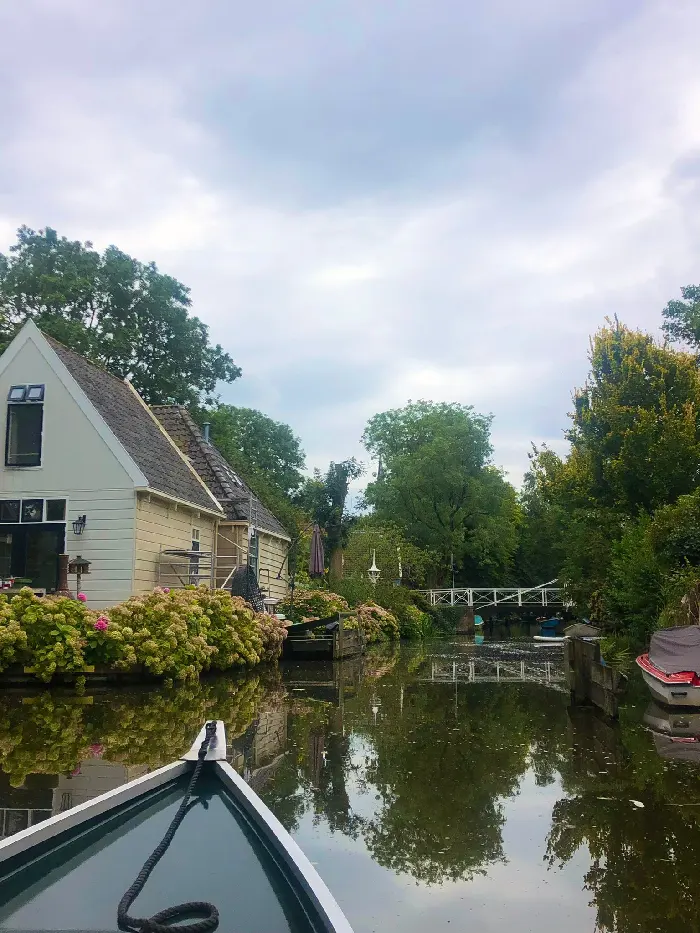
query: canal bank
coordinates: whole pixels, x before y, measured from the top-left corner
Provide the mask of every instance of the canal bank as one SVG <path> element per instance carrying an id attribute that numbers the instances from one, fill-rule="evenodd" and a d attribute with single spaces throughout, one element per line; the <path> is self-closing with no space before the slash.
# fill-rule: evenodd
<path id="1" fill-rule="evenodd" d="M 692 849 L 700 804 L 700 767 L 664 757 L 644 722 L 650 699 L 634 677 L 617 725 L 608 724 L 588 710 L 571 710 L 558 675 L 563 660 L 559 649 L 537 649 L 524 639 L 476 647 L 462 640 L 373 649 L 364 658 L 338 664 L 287 664 L 237 677 L 218 676 L 179 688 L 108 689 L 77 698 L 68 692 L 45 691 L 0 697 L 0 801 L 4 832 L 11 832 L 124 781 L 137 770 L 159 767 L 190 745 L 193 726 L 205 718 L 224 718 L 229 736 L 229 758 L 302 845 L 347 914 L 356 932 L 459 929 L 590 933 L 591 929 L 630 931 L 663 930 L 672 914 L 690 930 L 696 921 L 700 872 Z"/>

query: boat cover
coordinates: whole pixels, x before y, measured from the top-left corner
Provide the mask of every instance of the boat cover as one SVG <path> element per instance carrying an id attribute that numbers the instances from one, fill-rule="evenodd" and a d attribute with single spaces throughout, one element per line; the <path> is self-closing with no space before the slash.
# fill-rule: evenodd
<path id="1" fill-rule="evenodd" d="M 681 627 L 661 629 L 652 635 L 649 651 L 649 659 L 654 666 L 669 675 L 688 671 L 700 674 L 700 626 L 695 625 Z"/>

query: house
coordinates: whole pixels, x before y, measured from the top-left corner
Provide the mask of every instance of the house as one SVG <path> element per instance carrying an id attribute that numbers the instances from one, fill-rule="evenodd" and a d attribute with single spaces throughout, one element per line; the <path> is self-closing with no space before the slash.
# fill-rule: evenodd
<path id="1" fill-rule="evenodd" d="M 287 559 L 291 540 L 287 532 L 277 519 L 253 493 L 249 487 L 211 442 L 207 429 L 204 435 L 185 407 L 179 406 L 154 406 L 152 410 L 170 437 L 174 440 L 218 502 L 225 514 L 225 518 L 219 521 L 216 548 L 216 586 L 225 586 L 237 566 L 247 563 L 254 568 L 259 584 L 268 597 L 280 599 L 287 595 Z"/>
<path id="2" fill-rule="evenodd" d="M 23 579 L 36 589 L 52 593 L 59 585 L 59 554 L 90 560 L 89 573 L 82 578 L 81 587 L 93 608 L 107 607 L 161 583 L 166 569 L 169 585 L 217 581 L 216 554 L 219 522 L 235 525 L 218 499 L 193 464 L 127 380 L 120 379 L 47 336 L 29 320 L 0 357 L 0 425 L 6 445 L 0 473 L 0 580 Z"/>

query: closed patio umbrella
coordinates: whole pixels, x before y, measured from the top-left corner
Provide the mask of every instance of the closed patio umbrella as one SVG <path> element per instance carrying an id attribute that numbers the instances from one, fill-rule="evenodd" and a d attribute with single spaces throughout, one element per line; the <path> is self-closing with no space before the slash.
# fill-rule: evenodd
<path id="1" fill-rule="evenodd" d="M 309 575 L 312 577 L 323 577 L 325 570 L 325 559 L 324 550 L 321 532 L 319 525 L 315 523 L 313 529 L 311 541 L 311 547 L 309 565 Z"/>

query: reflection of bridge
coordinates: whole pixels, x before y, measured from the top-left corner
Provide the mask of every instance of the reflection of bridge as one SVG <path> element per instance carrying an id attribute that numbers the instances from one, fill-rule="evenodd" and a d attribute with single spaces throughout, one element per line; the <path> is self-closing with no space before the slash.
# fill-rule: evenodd
<path id="1" fill-rule="evenodd" d="M 421 677 L 422 681 L 450 683 L 534 683 L 560 690 L 564 690 L 565 676 L 562 666 L 552 661 L 512 660 L 491 660 L 480 658 L 475 658 L 465 661 L 432 661 L 430 677 Z"/>
<path id="2" fill-rule="evenodd" d="M 567 605 L 563 588 L 547 584 L 535 587 L 495 588 L 478 587 L 435 589 L 426 591 L 432 605 L 463 605 L 476 609 L 501 606 L 516 607 L 540 606 L 545 607 L 562 607 Z M 558 581 L 554 580 L 550 584 L 554 584 Z"/>

